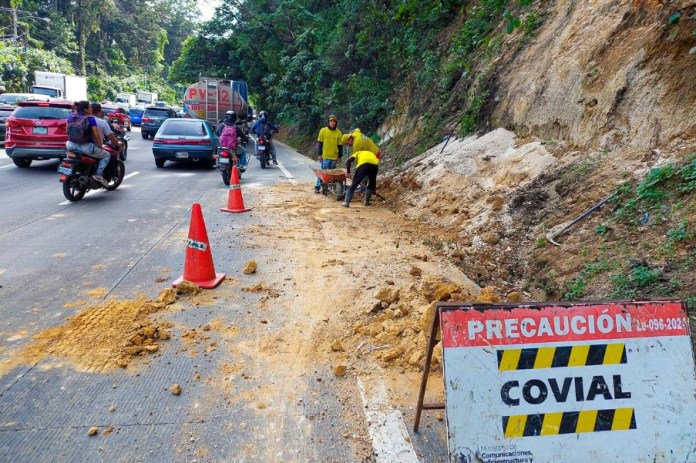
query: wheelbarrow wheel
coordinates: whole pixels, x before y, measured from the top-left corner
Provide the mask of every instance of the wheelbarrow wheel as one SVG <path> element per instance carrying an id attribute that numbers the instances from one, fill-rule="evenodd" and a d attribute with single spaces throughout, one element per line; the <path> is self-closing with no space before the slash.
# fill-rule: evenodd
<path id="1" fill-rule="evenodd" d="M 333 189 L 332 189 L 337 201 L 339 201 L 343 199 L 345 194 L 345 185 L 341 182 L 334 182 L 333 185 Z"/>

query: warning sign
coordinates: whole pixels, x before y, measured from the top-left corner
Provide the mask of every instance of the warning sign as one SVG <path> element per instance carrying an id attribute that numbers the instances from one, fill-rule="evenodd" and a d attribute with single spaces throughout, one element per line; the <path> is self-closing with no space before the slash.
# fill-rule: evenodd
<path id="1" fill-rule="evenodd" d="M 681 302 L 663 302 L 574 304 L 563 306 L 440 306 L 440 322 L 443 352 L 449 451 L 453 462 L 480 463 L 584 463 L 592 461 L 631 462 L 696 462 L 696 373 L 686 311 Z"/>

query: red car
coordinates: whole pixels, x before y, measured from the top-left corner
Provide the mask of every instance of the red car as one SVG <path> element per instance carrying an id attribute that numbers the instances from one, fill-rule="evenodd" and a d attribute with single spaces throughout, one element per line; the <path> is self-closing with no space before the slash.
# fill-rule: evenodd
<path id="1" fill-rule="evenodd" d="M 19 102 L 17 107 L 5 123 L 7 127 L 5 149 L 7 154 L 13 161 L 16 166 L 25 168 L 30 166 L 33 160 L 42 160 L 63 158 L 66 154 L 67 131 L 66 133 L 67 117 L 72 111 L 73 101 L 57 100 L 48 102 L 27 100 Z"/>
<path id="2" fill-rule="evenodd" d="M 107 117 L 113 122 L 118 122 L 119 126 L 123 128 L 130 132 L 132 128 L 129 112 L 124 109 L 120 107 L 107 105 L 102 105 L 102 110 Z"/>

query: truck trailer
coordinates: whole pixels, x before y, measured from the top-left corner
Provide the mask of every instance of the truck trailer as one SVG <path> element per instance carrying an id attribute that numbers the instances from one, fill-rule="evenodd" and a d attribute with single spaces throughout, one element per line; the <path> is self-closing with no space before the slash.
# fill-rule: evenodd
<path id="1" fill-rule="evenodd" d="M 201 77 L 199 81 L 189 86 L 184 93 L 184 112 L 189 117 L 208 120 L 214 127 L 221 121 L 227 111 L 232 111 L 241 118 L 246 118 L 248 114 L 248 89 L 245 81 L 236 81 L 217 78 Z"/>

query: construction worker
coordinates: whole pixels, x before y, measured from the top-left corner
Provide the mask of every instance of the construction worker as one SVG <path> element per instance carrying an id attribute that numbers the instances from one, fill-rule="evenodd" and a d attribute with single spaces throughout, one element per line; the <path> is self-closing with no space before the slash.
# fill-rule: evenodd
<path id="1" fill-rule="evenodd" d="M 328 126 L 322 128 L 319 132 L 317 139 L 316 149 L 318 160 L 320 164 L 320 169 L 335 169 L 342 156 L 342 148 L 341 143 L 342 133 L 337 127 L 338 121 L 335 115 L 330 115 L 328 119 Z M 318 177 L 315 187 L 315 193 L 320 193 L 321 185 L 321 181 Z"/>
<path id="2" fill-rule="evenodd" d="M 365 193 L 364 205 L 369 207 L 371 197 L 376 189 L 376 179 L 378 171 L 379 161 L 375 153 L 366 150 L 354 152 L 346 162 L 346 171 L 350 173 L 351 164 L 355 161 L 356 167 L 350 188 L 346 192 L 343 207 L 349 207 L 353 195 L 356 189 L 366 176 L 368 179 L 368 184 Z"/>
<path id="3" fill-rule="evenodd" d="M 376 155 L 377 159 L 381 159 L 381 154 L 378 146 L 368 137 L 361 133 L 360 129 L 356 128 L 351 133 L 342 135 L 341 144 L 352 147 L 353 152 L 362 151 L 370 151 Z"/>

